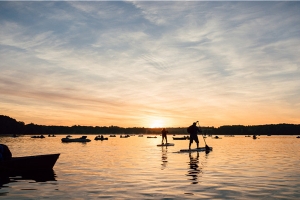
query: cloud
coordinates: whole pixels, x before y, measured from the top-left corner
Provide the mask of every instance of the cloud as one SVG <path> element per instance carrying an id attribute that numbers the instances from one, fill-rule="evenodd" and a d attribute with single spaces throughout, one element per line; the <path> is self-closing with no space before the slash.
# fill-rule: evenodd
<path id="1" fill-rule="evenodd" d="M 42 122 L 47 121 L 63 123 L 61 119 L 69 118 L 67 125 L 73 121 L 97 125 L 97 120 L 103 119 L 103 123 L 125 126 L 146 126 L 146 118 L 161 117 L 174 126 L 181 126 L 200 116 L 206 116 L 204 121 L 207 125 L 238 124 L 250 124 L 292 122 L 299 120 L 299 114 L 293 113 L 300 108 L 297 100 L 300 95 L 299 66 L 299 3 L 295 2 L 150 2 L 139 1 L 135 2 L 1 2 L 0 17 L 0 60 L 0 89 L 1 95 L 0 102 L 5 103 L 5 115 L 13 113 L 28 121 L 28 112 L 34 110 L 33 115 L 40 116 Z M 44 118 L 42 112 L 51 113 L 61 110 L 66 114 L 49 114 Z"/>

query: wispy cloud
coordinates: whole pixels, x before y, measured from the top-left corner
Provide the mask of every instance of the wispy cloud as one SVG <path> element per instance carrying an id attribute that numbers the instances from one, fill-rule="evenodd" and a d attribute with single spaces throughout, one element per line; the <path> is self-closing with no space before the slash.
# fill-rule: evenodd
<path id="1" fill-rule="evenodd" d="M 300 71 L 299 67 L 300 23 L 299 2 L 150 2 L 146 1 L 128 2 L 116 2 L 0 2 L 0 71 L 0 108 L 5 114 L 27 123 L 31 122 L 43 124 L 64 124 L 138 126 L 149 126 L 151 119 L 158 118 L 164 119 L 166 126 L 185 126 L 195 120 L 201 120 L 203 125 L 244 124 L 287 123 L 299 123 Z"/>

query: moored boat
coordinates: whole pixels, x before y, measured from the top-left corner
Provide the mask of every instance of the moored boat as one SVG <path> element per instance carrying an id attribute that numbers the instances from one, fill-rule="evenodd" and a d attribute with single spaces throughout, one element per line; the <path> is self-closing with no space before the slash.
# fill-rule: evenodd
<path id="1" fill-rule="evenodd" d="M 181 137 L 173 137 L 173 140 L 188 140 L 189 138 L 189 136 L 185 136 Z"/>
<path id="2" fill-rule="evenodd" d="M 53 133 L 52 135 L 50 134 L 49 134 L 48 137 L 56 137 Z"/>
<path id="3" fill-rule="evenodd" d="M 0 161 L 0 170 L 1 172 L 6 171 L 27 171 L 44 170 L 48 170 L 52 169 L 56 162 L 59 157 L 60 154 L 46 154 L 44 155 L 27 156 L 23 157 L 12 157 L 11 159 L 7 160 Z"/>
<path id="4" fill-rule="evenodd" d="M 120 135 L 120 138 L 127 138 L 131 136 L 128 135 Z"/>
<path id="5" fill-rule="evenodd" d="M 102 136 L 104 135 L 99 135 L 95 137 L 94 140 L 107 140 L 109 139 Z"/>
<path id="6" fill-rule="evenodd" d="M 71 138 L 67 136 L 66 138 L 62 138 L 61 141 L 64 142 L 90 142 L 91 140 L 86 137 L 88 136 L 83 136 L 80 138 Z"/>
<path id="7" fill-rule="evenodd" d="M 31 138 L 45 138 L 45 136 L 44 135 L 41 135 L 37 136 L 31 136 Z"/>

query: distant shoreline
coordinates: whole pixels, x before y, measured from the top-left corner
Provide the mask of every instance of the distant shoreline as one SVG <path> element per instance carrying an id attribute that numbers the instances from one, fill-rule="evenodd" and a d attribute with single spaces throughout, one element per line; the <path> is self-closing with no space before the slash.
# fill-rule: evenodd
<path id="1" fill-rule="evenodd" d="M 51 126 L 32 124 L 34 123 L 27 124 L 17 121 L 9 116 L 0 115 L 0 135 L 33 135 L 72 134 L 103 134 L 107 135 L 112 134 L 150 134 L 161 134 L 161 128 L 148 128 L 140 127 L 124 128 L 116 126 L 101 126 L 103 127 L 95 126 L 82 126 L 78 125 L 72 126 L 59 126 L 49 125 Z M 253 125 L 249 126 L 239 125 L 231 125 L 221 126 L 217 128 L 213 127 L 205 127 L 201 126 L 204 135 L 210 135 L 300 135 L 300 124 L 286 124 L 281 124 Z M 186 128 L 188 127 L 168 127 L 169 135 L 177 134 L 175 135 L 188 135 Z"/>

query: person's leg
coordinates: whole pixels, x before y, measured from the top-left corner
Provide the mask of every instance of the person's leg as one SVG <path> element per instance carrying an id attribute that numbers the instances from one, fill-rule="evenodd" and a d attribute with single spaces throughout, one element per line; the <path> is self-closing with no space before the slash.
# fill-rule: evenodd
<path id="1" fill-rule="evenodd" d="M 198 135 L 195 139 L 197 140 L 195 140 L 197 144 L 197 148 L 199 148 L 199 144 Z"/>
<path id="2" fill-rule="evenodd" d="M 193 139 L 190 139 L 189 145 L 189 149 L 191 149 L 191 144 L 193 143 Z"/>
<path id="3" fill-rule="evenodd" d="M 190 139 L 188 140 L 190 140 L 189 145 L 189 149 L 191 149 L 191 144 L 193 143 L 193 139 L 192 135 L 190 135 Z"/>

